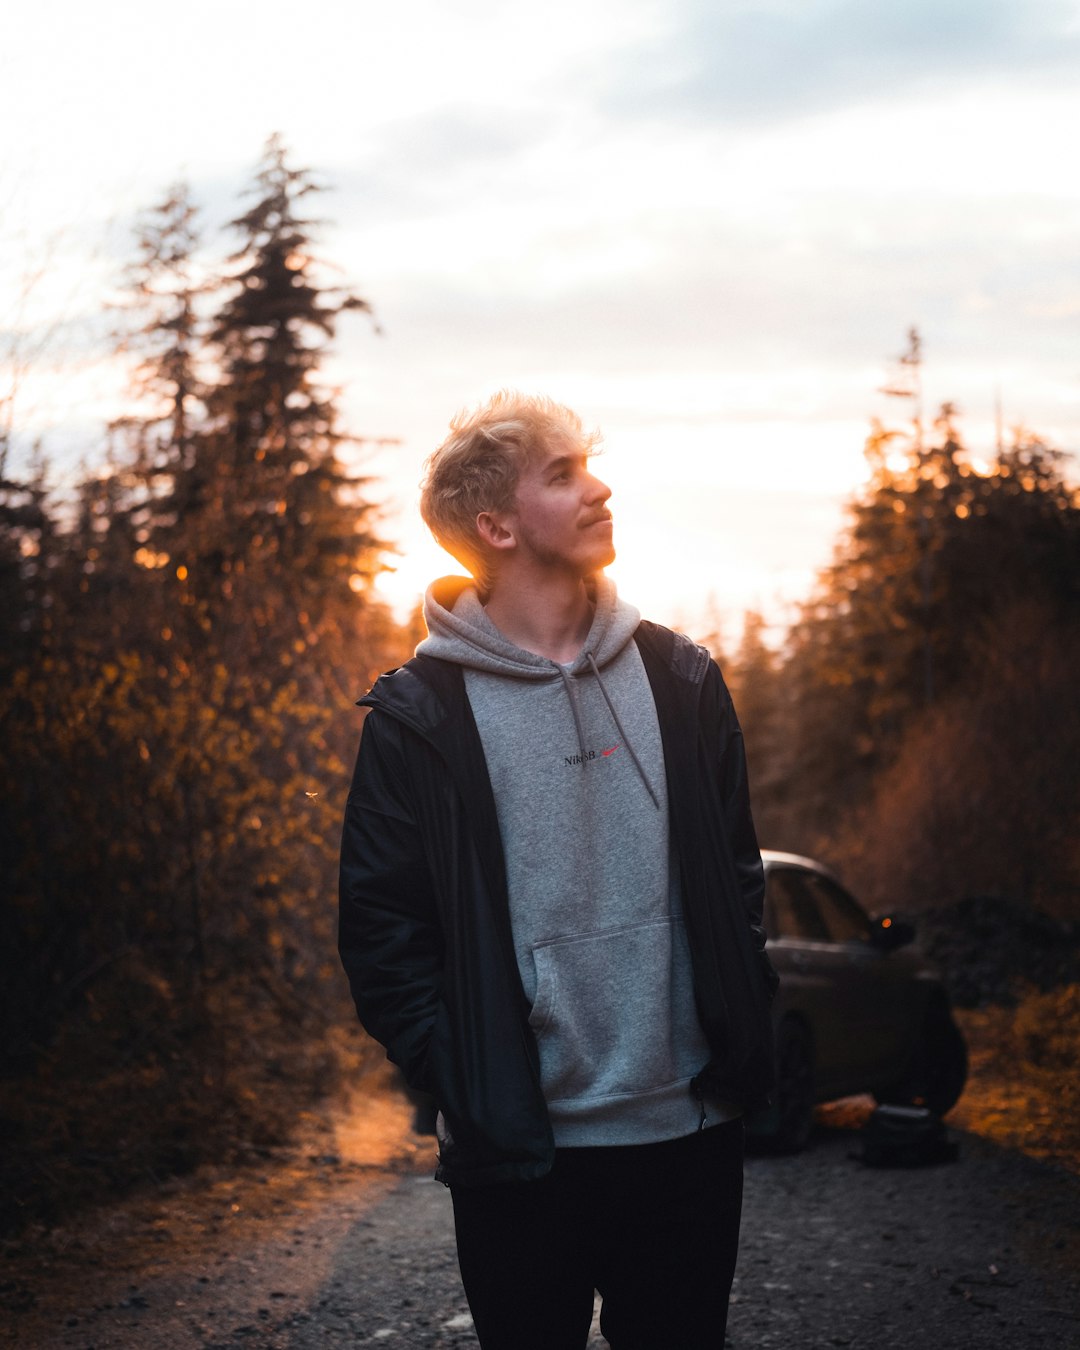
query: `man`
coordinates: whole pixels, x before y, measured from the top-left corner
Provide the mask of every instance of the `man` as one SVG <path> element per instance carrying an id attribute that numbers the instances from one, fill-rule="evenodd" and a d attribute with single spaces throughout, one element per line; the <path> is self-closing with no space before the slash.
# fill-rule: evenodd
<path id="1" fill-rule="evenodd" d="M 440 1108 L 438 1177 L 451 1188 L 462 1279 L 483 1350 L 581 1350 L 587 1341 L 595 1289 L 602 1295 L 602 1332 L 615 1350 L 696 1350 L 722 1346 L 738 1240 L 742 1187 L 742 1109 L 766 1097 L 772 1076 L 769 1004 L 776 979 L 763 952 L 763 872 L 751 818 L 741 733 L 719 670 L 702 648 L 639 617 L 602 574 L 614 557 L 610 491 L 589 468 L 593 442 L 571 411 L 549 401 L 505 393 L 457 421 L 428 464 L 420 508 L 434 535 L 474 576 L 436 581 L 424 601 L 429 634 L 408 664 L 382 677 L 361 704 L 369 708 L 347 810 L 342 849 L 340 949 L 360 1018 L 414 1087 L 432 1094 Z"/>

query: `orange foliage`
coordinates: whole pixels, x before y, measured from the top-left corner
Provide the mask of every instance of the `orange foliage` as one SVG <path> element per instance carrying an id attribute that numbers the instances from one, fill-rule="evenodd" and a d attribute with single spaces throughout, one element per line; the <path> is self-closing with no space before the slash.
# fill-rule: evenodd
<path id="1" fill-rule="evenodd" d="M 1080 992 L 1080 985 L 1071 984 L 1048 993 L 1028 992 L 1015 1009 L 996 1007 L 956 1012 L 969 1044 L 970 1074 L 965 1093 L 949 1117 L 951 1123 L 1007 1147 L 1018 1148 L 1038 1159 L 1052 1161 L 1080 1174 Z"/>

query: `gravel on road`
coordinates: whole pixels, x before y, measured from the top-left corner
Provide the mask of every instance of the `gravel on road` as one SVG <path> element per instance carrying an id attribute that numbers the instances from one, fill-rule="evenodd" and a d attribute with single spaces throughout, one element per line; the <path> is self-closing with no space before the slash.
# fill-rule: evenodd
<path id="1" fill-rule="evenodd" d="M 193 1179 L 7 1251 L 0 1275 L 0 1298 L 7 1343 L 44 1350 L 165 1350 L 209 1346 L 225 1350 L 291 1350 L 383 1344 L 405 1350 L 476 1346 L 456 1267 L 449 1193 L 431 1179 L 431 1142 L 410 1134 L 405 1104 L 386 1091 L 362 1101 L 337 1125 L 331 1151 L 294 1156 L 256 1176 Z M 858 1132 L 825 1114 L 806 1153 L 793 1157 L 748 1157 L 742 1243 L 732 1300 L 728 1345 L 738 1350 L 901 1349 L 928 1340 L 939 1350 L 1072 1350 L 1080 1345 L 1080 1178 L 958 1132 L 959 1160 L 922 1167 L 875 1169 L 860 1162 Z M 606 1345 L 595 1329 L 590 1346 Z"/>

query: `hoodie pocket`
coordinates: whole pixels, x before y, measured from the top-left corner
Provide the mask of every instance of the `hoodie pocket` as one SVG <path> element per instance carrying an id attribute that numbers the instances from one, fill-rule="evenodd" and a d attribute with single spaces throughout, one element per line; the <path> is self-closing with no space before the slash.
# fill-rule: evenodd
<path id="1" fill-rule="evenodd" d="M 549 1102 L 632 1095 L 650 1092 L 690 1076 L 700 1068 L 704 1039 L 697 1020 L 685 938 L 680 922 L 668 918 L 603 932 L 555 939 L 533 947 L 538 986 L 529 1021 L 538 1042 L 544 1095 Z"/>

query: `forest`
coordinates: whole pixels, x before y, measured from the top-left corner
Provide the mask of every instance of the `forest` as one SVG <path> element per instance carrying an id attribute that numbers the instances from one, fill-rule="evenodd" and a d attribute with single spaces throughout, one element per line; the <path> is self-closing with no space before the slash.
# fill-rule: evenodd
<path id="1" fill-rule="evenodd" d="M 110 426 L 73 494 L 62 500 L 43 461 L 14 469 L 10 428 L 0 432 L 0 764 L 5 941 L 0 946 L 0 1226 L 7 1231 L 209 1160 L 257 1160 L 286 1140 L 306 1102 L 336 1091 L 382 1057 L 357 1028 L 334 947 L 338 829 L 360 722 L 352 706 L 379 672 L 407 658 L 420 633 L 396 622 L 372 591 L 387 552 L 369 482 L 348 467 L 358 435 L 345 426 L 324 369 L 339 323 L 350 313 L 372 321 L 373 301 L 325 284 L 311 204 L 317 181 L 273 137 L 230 234 L 233 250 L 217 276 L 206 264 L 195 202 L 178 186 L 140 220 L 126 274 L 122 353 L 134 372 L 129 412 Z M 1042 998 L 1026 1051 L 1050 1073 L 1079 1043 L 1076 946 L 1080 925 L 1080 706 L 1080 499 L 1073 462 L 1030 430 L 1018 429 L 980 460 L 964 444 L 961 413 L 947 404 L 925 426 L 920 412 L 869 429 L 867 485 L 852 497 L 833 557 L 779 645 L 752 613 L 736 650 L 718 653 L 744 722 L 761 844 L 822 858 L 873 908 L 922 915 L 954 979 L 954 996 L 974 1004 Z M 970 906 L 1025 937 L 986 957 Z M 914 331 L 904 364 L 915 380 L 923 357 Z M 1041 1028 L 1067 1028 L 1065 1048 Z"/>

